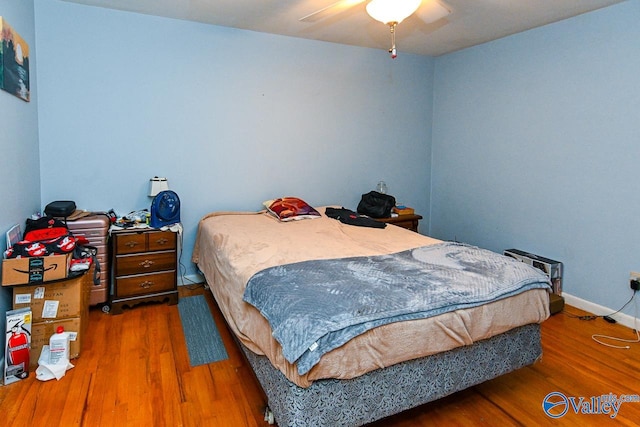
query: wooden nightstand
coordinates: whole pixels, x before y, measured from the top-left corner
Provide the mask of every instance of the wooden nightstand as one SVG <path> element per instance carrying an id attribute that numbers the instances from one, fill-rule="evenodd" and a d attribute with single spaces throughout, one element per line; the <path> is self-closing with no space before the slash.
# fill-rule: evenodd
<path id="1" fill-rule="evenodd" d="M 377 218 L 374 220 L 402 227 L 413 231 L 418 233 L 418 226 L 419 222 L 423 217 L 420 215 L 412 214 L 410 215 L 400 215 L 396 217 L 384 218 Z"/>
<path id="2" fill-rule="evenodd" d="M 137 304 L 144 302 L 162 302 L 166 301 L 171 305 L 178 303 L 177 277 L 177 233 L 150 228 L 143 229 L 129 229 L 112 231 L 112 291 L 110 297 L 111 313 L 120 314 L 124 306 L 132 307 Z"/>

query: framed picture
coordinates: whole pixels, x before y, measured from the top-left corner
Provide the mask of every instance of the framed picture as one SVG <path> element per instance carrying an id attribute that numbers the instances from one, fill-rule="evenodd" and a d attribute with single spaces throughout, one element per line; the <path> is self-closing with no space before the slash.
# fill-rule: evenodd
<path id="1" fill-rule="evenodd" d="M 30 101 L 29 60 L 29 46 L 20 35 L 11 28 L 4 18 L 0 16 L 0 89 L 4 90 L 28 102 Z"/>
<path id="2" fill-rule="evenodd" d="M 13 245 L 21 240 L 21 229 L 19 224 L 16 224 L 13 226 L 7 231 L 6 236 L 6 243 L 7 249 L 10 249 Z"/>

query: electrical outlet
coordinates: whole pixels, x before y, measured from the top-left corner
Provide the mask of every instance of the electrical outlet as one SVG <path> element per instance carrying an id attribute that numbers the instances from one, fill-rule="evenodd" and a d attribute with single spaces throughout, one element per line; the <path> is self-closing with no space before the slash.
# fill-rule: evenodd
<path id="1" fill-rule="evenodd" d="M 632 290 L 636 291 L 640 290 L 640 273 L 636 272 L 631 272 L 630 275 L 630 286 Z"/>

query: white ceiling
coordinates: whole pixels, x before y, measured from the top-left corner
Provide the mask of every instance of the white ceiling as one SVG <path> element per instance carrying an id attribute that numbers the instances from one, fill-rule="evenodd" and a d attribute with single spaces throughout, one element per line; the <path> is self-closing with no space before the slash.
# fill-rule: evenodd
<path id="1" fill-rule="evenodd" d="M 338 0 L 64 0 L 70 2 L 185 20 L 194 21 L 242 29 L 386 50 L 390 47 L 391 41 L 389 30 L 385 25 L 369 17 L 365 10 L 366 1 L 313 22 L 300 22 L 300 18 L 336 2 Z M 396 40 L 399 55 L 405 52 L 423 55 L 437 56 L 506 36 L 621 2 L 626 0 L 441 0 L 452 12 L 449 16 L 427 25 L 420 17 L 428 8 L 425 3 L 438 0 L 423 0 L 423 4 L 416 14 L 408 18 L 397 27 Z"/>

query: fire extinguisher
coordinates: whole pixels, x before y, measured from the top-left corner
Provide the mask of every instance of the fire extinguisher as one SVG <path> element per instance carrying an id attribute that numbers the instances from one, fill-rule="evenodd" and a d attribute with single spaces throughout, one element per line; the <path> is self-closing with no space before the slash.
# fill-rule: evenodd
<path id="1" fill-rule="evenodd" d="M 24 376 L 28 375 L 28 369 L 30 357 L 29 344 L 27 333 L 20 325 L 20 330 L 18 325 L 14 325 L 11 330 L 12 334 L 8 340 L 7 345 L 7 350 L 8 364 L 17 367 L 21 368 L 24 373 Z"/>

